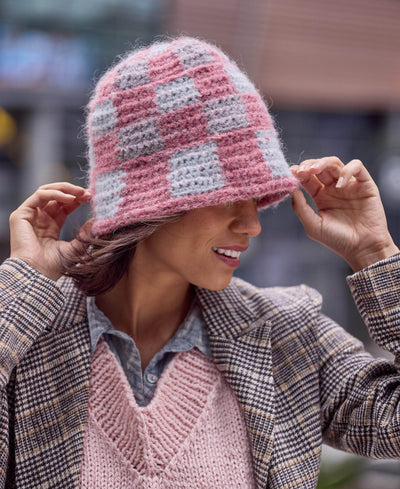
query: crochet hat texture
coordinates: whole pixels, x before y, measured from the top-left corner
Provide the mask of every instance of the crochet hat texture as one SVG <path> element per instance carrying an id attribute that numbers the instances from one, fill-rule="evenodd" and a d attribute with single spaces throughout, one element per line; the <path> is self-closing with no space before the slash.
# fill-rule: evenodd
<path id="1" fill-rule="evenodd" d="M 88 119 L 89 162 L 89 185 L 93 196 L 92 203 L 94 219 L 92 230 L 95 235 L 105 234 L 137 222 L 167 216 L 180 211 L 257 197 L 260 210 L 283 199 L 299 185 L 292 175 L 281 151 L 279 141 L 270 115 L 260 95 L 248 77 L 217 47 L 191 37 L 182 37 L 171 41 L 155 43 L 151 46 L 131 52 L 100 79 L 89 104 Z"/>

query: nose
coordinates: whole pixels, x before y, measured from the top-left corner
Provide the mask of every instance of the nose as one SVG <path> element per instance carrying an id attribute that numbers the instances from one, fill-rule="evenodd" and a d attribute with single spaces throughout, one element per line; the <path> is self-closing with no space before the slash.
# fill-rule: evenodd
<path id="1" fill-rule="evenodd" d="M 255 199 L 249 199 L 249 200 L 238 202 L 234 205 L 234 217 L 231 223 L 231 230 L 236 233 L 244 234 L 248 236 L 253 237 L 257 236 L 261 231 L 261 225 L 258 217 L 257 206 Z"/>

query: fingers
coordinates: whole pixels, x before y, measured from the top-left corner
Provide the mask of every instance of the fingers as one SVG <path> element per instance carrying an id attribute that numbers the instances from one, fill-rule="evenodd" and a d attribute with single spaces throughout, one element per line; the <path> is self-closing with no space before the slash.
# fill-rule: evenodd
<path id="1" fill-rule="evenodd" d="M 343 188 L 355 179 L 361 183 L 372 181 L 372 178 L 367 170 L 361 161 L 357 159 L 354 159 L 347 164 L 343 166 L 340 172 L 336 185 L 337 188 Z"/>
<path id="2" fill-rule="evenodd" d="M 56 280 L 62 272 L 60 257 L 60 248 L 67 249 L 72 245 L 59 240 L 61 229 L 68 215 L 90 199 L 90 192 L 81 187 L 64 182 L 41 186 L 10 215 L 10 256 L 22 259 L 38 270 L 52 279 Z"/>
<path id="3" fill-rule="evenodd" d="M 336 182 L 340 175 L 340 171 L 344 164 L 336 157 L 324 157 L 326 158 L 306 160 L 299 165 L 298 170 L 298 175 L 300 179 L 308 175 L 314 175 L 318 178 L 319 182 L 326 186 L 331 185 Z"/>
<path id="4" fill-rule="evenodd" d="M 80 206 L 91 199 L 89 191 L 81 187 L 65 182 L 43 185 L 39 189 L 27 199 L 11 214 L 9 219 L 11 232 L 21 226 L 23 222 L 28 222 L 33 228 L 38 236 L 44 232 L 52 232 L 56 233 L 56 229 L 61 229 L 65 222 L 66 218 Z"/>
<path id="5" fill-rule="evenodd" d="M 335 157 L 324 157 L 326 158 L 305 160 L 301 164 L 294 168 L 294 172 L 301 182 L 303 186 L 308 185 L 307 191 L 312 195 L 316 193 L 322 186 L 330 186 L 336 183 L 340 177 L 340 173 L 344 165 L 339 158 Z"/>
<path id="6" fill-rule="evenodd" d="M 89 191 L 81 187 L 65 182 L 44 185 L 38 188 L 36 192 L 29 197 L 20 207 L 40 208 L 43 209 L 49 204 L 54 201 L 59 205 L 61 204 L 70 205 L 74 203 L 79 203 L 80 206 L 84 202 L 89 200 L 90 196 Z M 54 204 L 49 206 L 49 210 L 55 207 Z"/>
<path id="7" fill-rule="evenodd" d="M 299 179 L 302 186 L 312 198 L 315 198 L 318 194 L 320 190 L 324 187 L 323 183 L 314 175 L 313 175 L 303 168 L 299 168 L 301 167 L 297 165 L 291 167 L 292 173 Z"/>
<path id="8" fill-rule="evenodd" d="M 89 201 L 91 195 L 86 193 L 81 196 L 76 197 L 72 199 L 70 203 L 61 202 L 54 200 L 49 201 L 41 210 L 58 222 L 65 221 L 66 218 L 78 208 L 82 205 Z"/>
<path id="9" fill-rule="evenodd" d="M 334 156 L 332 157 L 326 157 L 318 159 L 311 159 L 303 161 L 300 165 L 291 166 L 292 173 L 298 177 L 303 187 L 312 197 L 316 196 L 321 189 L 325 187 L 330 187 L 343 188 L 356 180 L 360 183 L 373 180 L 360 160 L 355 159 L 351 161 L 346 165 L 338 158 Z"/>
<path id="10" fill-rule="evenodd" d="M 10 220 L 22 218 L 29 219 L 33 218 L 38 210 L 45 212 L 51 218 L 61 223 L 65 221 L 66 217 L 84 203 L 89 201 L 91 196 L 89 191 L 81 187 L 65 182 L 44 185 L 38 188 L 35 193 L 26 199 L 10 216 Z"/>

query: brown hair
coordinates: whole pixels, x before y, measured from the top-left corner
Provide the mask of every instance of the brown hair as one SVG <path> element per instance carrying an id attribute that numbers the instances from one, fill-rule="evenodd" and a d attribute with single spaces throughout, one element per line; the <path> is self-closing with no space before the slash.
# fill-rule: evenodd
<path id="1" fill-rule="evenodd" d="M 119 229 L 111 233 L 97 237 L 92 235 L 90 231 L 79 234 L 76 238 L 76 242 L 72 252 L 61 257 L 64 275 L 72 277 L 77 287 L 87 296 L 96 296 L 104 293 L 113 288 L 126 272 L 133 257 L 138 243 L 147 238 L 163 225 L 176 220 L 182 216 L 184 212 L 171 216 L 151 221 L 137 223 L 128 227 Z"/>

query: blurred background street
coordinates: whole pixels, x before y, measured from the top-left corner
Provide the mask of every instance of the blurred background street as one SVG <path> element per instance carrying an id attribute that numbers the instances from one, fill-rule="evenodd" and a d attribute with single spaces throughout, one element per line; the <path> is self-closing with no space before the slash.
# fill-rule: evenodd
<path id="1" fill-rule="evenodd" d="M 71 0 L 64 2 L 49 0 L 2 0 L 0 9 L 0 259 L 8 256 L 8 217 L 11 211 L 41 184 L 65 179 L 85 186 L 86 150 L 84 135 L 84 108 L 96 80 L 118 55 L 138 46 L 144 46 L 159 36 L 185 34 L 203 38 L 219 46 L 231 56 L 256 84 L 274 116 L 283 141 L 285 154 L 292 164 L 307 158 L 336 155 L 346 162 L 354 158 L 362 159 L 378 184 L 387 213 L 389 227 L 396 242 L 400 244 L 400 2 L 396 0 L 337 0 L 333 2 L 309 0 Z M 324 295 L 324 311 L 365 343 L 372 353 L 383 357 L 387 354 L 373 345 L 359 317 L 345 282 L 345 276 L 351 272 L 344 262 L 308 239 L 292 210 L 288 200 L 276 208 L 260 213 L 264 232 L 253 242 L 236 274 L 260 286 L 307 284 L 317 288 Z M 325 450 L 320 487 L 340 487 L 350 489 L 400 489 L 400 468 L 398 462 L 373 462 L 340 455 L 336 451 Z M 65 225 L 62 236 L 68 240 L 87 216 L 87 209 L 83 209 Z"/>

